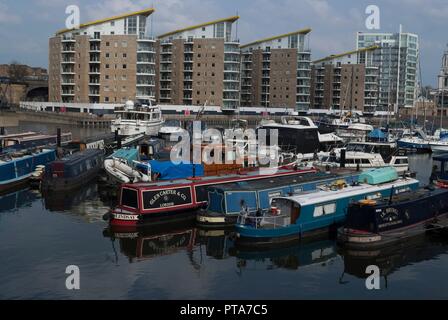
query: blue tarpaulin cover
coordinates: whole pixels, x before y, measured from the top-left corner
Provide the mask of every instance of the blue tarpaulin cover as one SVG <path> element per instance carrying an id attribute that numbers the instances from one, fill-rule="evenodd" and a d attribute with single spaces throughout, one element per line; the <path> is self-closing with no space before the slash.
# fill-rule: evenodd
<path id="1" fill-rule="evenodd" d="M 378 139 L 386 139 L 386 137 L 385 133 L 381 131 L 381 130 L 377 128 L 370 132 L 368 135 L 369 138 Z"/>
<path id="2" fill-rule="evenodd" d="M 159 180 L 169 180 L 187 178 L 194 177 L 200 177 L 204 176 L 204 166 L 201 164 L 182 163 L 176 164 L 170 161 L 162 161 L 152 160 L 148 161 L 151 167 L 152 173 L 160 173 Z M 147 163 L 141 163 L 136 166 L 140 169 L 146 170 Z M 195 172 L 193 175 L 193 167 Z"/>

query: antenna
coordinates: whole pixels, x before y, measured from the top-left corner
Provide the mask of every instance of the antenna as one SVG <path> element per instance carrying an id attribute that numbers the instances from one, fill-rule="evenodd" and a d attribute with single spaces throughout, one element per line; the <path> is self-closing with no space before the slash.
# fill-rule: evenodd
<path id="1" fill-rule="evenodd" d="M 236 22 L 236 31 L 235 35 L 236 39 L 234 40 L 238 40 L 238 33 L 239 19 L 237 19 Z M 236 16 L 239 16 L 238 11 L 237 9 L 236 14 Z"/>

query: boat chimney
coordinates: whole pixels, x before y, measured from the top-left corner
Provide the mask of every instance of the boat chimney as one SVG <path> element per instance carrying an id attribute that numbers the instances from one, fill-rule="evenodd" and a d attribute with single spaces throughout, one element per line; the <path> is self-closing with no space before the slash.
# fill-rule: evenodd
<path id="1" fill-rule="evenodd" d="M 118 132 L 119 132 L 117 128 L 115 131 L 115 136 L 114 140 L 117 141 L 118 141 Z"/>
<path id="2" fill-rule="evenodd" d="M 118 137 L 117 140 L 117 148 L 120 149 L 122 148 L 122 141 L 121 137 Z"/>
<path id="3" fill-rule="evenodd" d="M 61 128 L 57 128 L 57 147 L 60 148 L 61 146 Z"/>
<path id="4" fill-rule="evenodd" d="M 346 151 L 345 149 L 341 149 L 340 154 L 340 166 L 341 168 L 345 168 L 346 160 Z"/>

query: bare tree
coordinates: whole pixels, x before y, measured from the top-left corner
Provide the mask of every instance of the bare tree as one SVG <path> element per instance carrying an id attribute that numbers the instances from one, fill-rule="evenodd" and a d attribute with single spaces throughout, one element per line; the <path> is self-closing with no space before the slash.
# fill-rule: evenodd
<path id="1" fill-rule="evenodd" d="M 16 61 L 14 61 L 10 63 L 8 73 L 11 80 L 20 82 L 25 80 L 25 78 L 28 74 L 28 71 L 26 66 Z"/>

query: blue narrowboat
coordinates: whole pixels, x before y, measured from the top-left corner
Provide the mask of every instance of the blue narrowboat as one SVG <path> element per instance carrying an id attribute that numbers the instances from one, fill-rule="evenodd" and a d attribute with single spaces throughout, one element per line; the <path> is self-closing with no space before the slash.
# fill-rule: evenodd
<path id="1" fill-rule="evenodd" d="M 12 153 L 6 156 L 3 156 L 0 160 L 0 192 L 13 188 L 28 181 L 37 166 L 45 165 L 55 160 L 56 158 L 56 151 L 53 149 L 43 149 L 36 151 L 28 151 Z"/>
<path id="2" fill-rule="evenodd" d="M 202 210 L 198 213 L 197 218 L 198 224 L 204 227 L 215 227 L 234 226 L 243 207 L 250 211 L 261 213 L 269 209 L 273 198 L 313 191 L 321 187 L 339 180 L 344 183 L 351 183 L 358 180 L 359 172 L 353 172 L 349 175 L 346 170 L 345 175 L 340 173 L 338 174 L 321 172 L 313 173 L 308 173 L 300 176 L 284 177 L 275 177 L 261 181 L 245 181 L 213 186 L 208 188 L 208 206 L 206 210 Z"/>
<path id="3" fill-rule="evenodd" d="M 46 191 L 66 191 L 71 189 L 75 189 L 83 185 L 96 178 L 98 172 L 103 168 L 104 151 L 96 149 L 86 149 L 86 150 L 72 154 L 46 165 L 44 179 L 43 177 L 42 189 Z"/>
<path id="4" fill-rule="evenodd" d="M 426 187 L 414 191 L 392 196 L 392 197 L 369 202 L 363 201 L 356 202 L 349 205 L 347 217 L 343 227 L 338 230 L 338 242 L 345 247 L 357 250 L 369 250 L 382 247 L 390 246 L 396 243 L 424 234 L 428 231 L 442 231 L 448 229 L 448 189 L 442 188 Z"/>
<path id="5" fill-rule="evenodd" d="M 369 201 L 417 189 L 420 181 L 412 178 L 399 178 L 395 169 L 391 167 L 385 167 L 364 172 L 360 174 L 357 182 L 349 185 L 329 185 L 326 189 L 311 193 L 285 197 L 278 197 L 273 199 L 269 212 L 258 217 L 253 212 L 243 211 L 240 215 L 236 226 L 237 238 L 237 244 L 242 246 L 249 245 L 269 245 L 299 240 L 304 237 L 327 232 L 332 228 L 341 225 L 345 220 L 349 204 L 356 201 L 364 200 Z"/>

